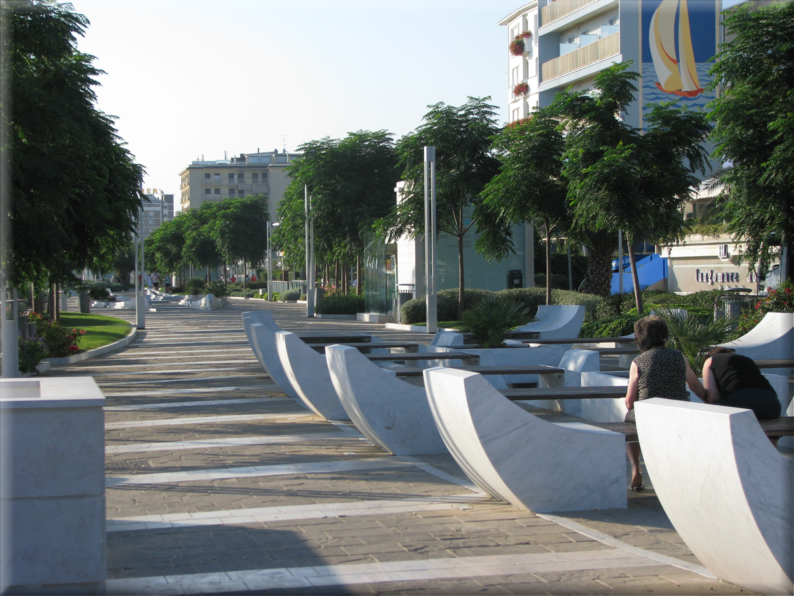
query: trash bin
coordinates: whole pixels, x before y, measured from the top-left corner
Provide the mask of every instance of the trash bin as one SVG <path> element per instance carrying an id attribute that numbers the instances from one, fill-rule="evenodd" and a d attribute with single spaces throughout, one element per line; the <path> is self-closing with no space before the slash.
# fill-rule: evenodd
<path id="1" fill-rule="evenodd" d="M 91 300 L 90 296 L 88 292 L 84 292 L 79 294 L 79 305 L 81 314 L 90 314 L 90 308 Z"/>
<path id="2" fill-rule="evenodd" d="M 510 270 L 507 275 L 507 289 L 523 288 L 523 270 Z"/>

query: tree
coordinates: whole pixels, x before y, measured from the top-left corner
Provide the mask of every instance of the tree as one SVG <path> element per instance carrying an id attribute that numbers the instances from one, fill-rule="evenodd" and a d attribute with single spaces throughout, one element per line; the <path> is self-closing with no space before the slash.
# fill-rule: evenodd
<path id="1" fill-rule="evenodd" d="M 637 91 L 633 83 L 640 75 L 626 70 L 631 64 L 623 62 L 602 71 L 595 79 L 596 94 L 576 93 L 559 94 L 551 108 L 559 116 L 567 135 L 563 174 L 570 180 L 568 195 L 580 228 L 615 233 L 622 229 L 627 237 L 637 310 L 643 312 L 642 296 L 637 273 L 633 242 L 649 237 L 660 242 L 683 237 L 682 208 L 700 181 L 692 173 L 698 170 L 705 173 L 707 154 L 702 144 L 711 128 L 704 112 L 675 107 L 675 102 L 653 104 L 647 119 L 648 126 L 644 132 L 625 123 L 621 118 Z"/>
<path id="2" fill-rule="evenodd" d="M 728 35 L 736 35 L 732 40 L 722 45 L 710 74 L 714 77 L 709 90 L 719 89 L 720 93 L 709 105 L 715 126 L 712 137 L 716 144 L 715 156 L 730 163 L 721 178 L 725 186 L 722 196 L 729 230 L 737 242 L 747 243 L 744 258 L 754 262 L 762 259 L 768 262 L 773 255 L 772 245 L 788 246 L 790 255 L 794 238 L 794 134 L 794 3 L 786 2 L 755 10 L 751 3 L 726 11 L 725 28 Z M 790 268 L 786 277 L 794 277 L 794 259 L 789 259 Z"/>
<path id="3" fill-rule="evenodd" d="M 572 217 L 567 202 L 567 182 L 562 176 L 562 157 L 565 146 L 564 136 L 557 128 L 557 122 L 548 109 L 540 109 L 529 118 L 507 125 L 494 140 L 494 147 L 501 162 L 500 172 L 486 186 L 482 193 L 486 205 L 509 223 L 543 221 L 546 238 L 546 303 L 551 305 L 551 236 L 553 231 L 567 227 Z M 490 239 L 486 233 L 477 240 L 480 249 L 493 252 L 486 244 Z"/>
<path id="4" fill-rule="evenodd" d="M 219 203 L 211 202 L 205 202 L 197 210 L 189 210 L 185 229 L 185 242 L 182 253 L 185 262 L 195 266 L 207 267 L 206 281 L 210 282 L 210 268 L 220 266 L 223 262 L 223 257 L 212 234 L 214 219 L 219 209 Z"/>
<path id="5" fill-rule="evenodd" d="M 403 202 L 394 207 L 392 214 L 381 225 L 391 240 L 406 235 L 424 234 L 424 161 L 423 146 L 435 146 L 436 153 L 437 230 L 455 237 L 458 243 L 459 281 L 458 316 L 463 316 L 464 273 L 463 240 L 474 224 L 491 225 L 505 231 L 504 221 L 487 212 L 480 194 L 488 182 L 498 173 L 499 161 L 492 153 L 491 138 L 499 132 L 495 118 L 495 106 L 487 103 L 490 98 L 470 98 L 460 108 L 439 103 L 432 106 L 415 132 L 407 135 L 398 142 L 397 151 L 405 185 Z M 502 235 L 501 241 L 509 245 L 509 237 Z M 490 251 L 499 252 L 492 241 Z"/>
<path id="6" fill-rule="evenodd" d="M 288 263 L 300 269 L 305 261 L 305 201 L 304 188 L 308 187 L 311 197 L 311 216 L 314 222 L 315 256 L 318 263 L 355 259 L 359 262 L 358 272 L 361 277 L 360 258 L 363 254 L 366 233 L 371 232 L 373 223 L 387 214 L 395 202 L 394 187 L 399 178 L 396 166 L 397 162 L 391 133 L 382 130 L 350 133 L 343 139 L 326 138 L 304 144 L 299 148 L 302 154 L 289 169 L 291 181 L 278 208 L 280 225 L 274 234 L 274 242 L 285 254 Z M 361 292 L 362 284 L 358 283 L 357 292 Z"/>
<path id="7" fill-rule="evenodd" d="M 11 211 L 13 232 L 14 276 L 17 282 L 36 281 L 49 277 L 51 282 L 72 279 L 72 270 L 86 267 L 110 269 L 116 251 L 129 243 L 143 198 L 140 190 L 143 168 L 135 163 L 117 135 L 112 118 L 94 107 L 96 77 L 103 73 L 92 65 L 93 57 L 77 51 L 76 37 L 84 34 L 88 21 L 68 4 L 56 4 L 39 0 L 2 3 L 2 19 L 9 24 L 11 32 L 10 50 L 2 63 L 11 86 L 12 113 L 8 105 L 3 105 L 3 118 L 9 119 L 13 205 Z"/>
<path id="8" fill-rule="evenodd" d="M 217 249 L 226 263 L 243 261 L 246 274 L 248 263 L 256 265 L 263 261 L 267 250 L 266 228 L 268 220 L 268 198 L 263 195 L 252 195 L 244 198 L 228 199 L 220 202 L 212 215 L 212 219 L 209 225 L 210 235 L 215 242 Z M 245 288 L 245 276 L 242 282 Z"/>

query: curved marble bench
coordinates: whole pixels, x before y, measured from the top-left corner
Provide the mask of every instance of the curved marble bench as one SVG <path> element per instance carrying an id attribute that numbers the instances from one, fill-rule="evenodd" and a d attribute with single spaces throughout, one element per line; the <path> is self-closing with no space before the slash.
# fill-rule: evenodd
<path id="1" fill-rule="evenodd" d="M 385 450 L 396 455 L 437 454 L 448 452 L 437 429 L 429 406 L 425 389 L 403 381 L 370 361 L 355 348 L 336 345 L 326 348 L 327 367 L 337 395 L 348 416 L 365 436 Z"/>
<path id="2" fill-rule="evenodd" d="M 281 364 L 292 386 L 295 390 L 300 400 L 310 409 L 327 420 L 345 420 L 349 419 L 332 383 L 326 362 L 326 356 L 317 352 L 306 344 L 297 336 L 290 332 L 280 331 L 275 334 L 276 346 Z"/>
<path id="3" fill-rule="evenodd" d="M 276 346 L 275 334 L 281 330 L 273 320 L 269 313 L 260 313 L 267 316 L 256 316 L 247 318 L 250 324 L 246 324 L 246 331 L 253 350 L 259 362 L 274 382 L 291 398 L 300 399 L 281 363 Z"/>
<path id="4" fill-rule="evenodd" d="M 794 314 L 768 312 L 759 324 L 743 336 L 733 341 L 719 345 L 734 350 L 739 354 L 750 357 L 755 360 L 776 359 L 794 359 Z M 791 367 L 781 369 L 767 369 L 766 372 L 781 375 L 789 375 L 792 371 Z"/>
<path id="5" fill-rule="evenodd" d="M 524 410 L 504 397 L 480 375 L 460 370 L 436 368 L 424 372 L 430 407 L 438 429 L 449 451 L 470 479 L 485 491 L 518 507 L 537 512 L 548 512 L 619 508 L 627 508 L 625 453 L 624 435 L 578 423 L 548 423 Z"/>
<path id="6" fill-rule="evenodd" d="M 753 413 L 748 410 L 654 398 L 636 403 L 637 426 L 644 459 L 656 493 L 675 529 L 702 564 L 721 579 L 764 594 L 791 594 L 794 590 L 794 514 L 792 506 L 792 488 L 794 461 L 779 454 L 759 426 Z"/>
<path id="7" fill-rule="evenodd" d="M 538 332 L 541 339 L 562 338 L 574 338 L 579 336 L 585 315 L 585 307 L 580 305 L 540 305 L 536 314 L 536 320 L 516 329 L 516 331 Z"/>

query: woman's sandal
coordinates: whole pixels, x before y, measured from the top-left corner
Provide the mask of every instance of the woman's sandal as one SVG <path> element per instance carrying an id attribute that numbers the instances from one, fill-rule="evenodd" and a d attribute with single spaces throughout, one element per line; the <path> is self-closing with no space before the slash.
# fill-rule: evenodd
<path id="1" fill-rule="evenodd" d="M 631 486 L 631 490 L 634 492 L 643 492 L 645 489 L 644 485 L 638 485 L 640 486 L 632 487 Z"/>

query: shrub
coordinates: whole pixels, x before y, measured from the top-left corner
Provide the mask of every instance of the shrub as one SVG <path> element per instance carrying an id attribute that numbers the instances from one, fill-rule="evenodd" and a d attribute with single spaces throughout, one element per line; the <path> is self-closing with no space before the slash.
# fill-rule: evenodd
<path id="1" fill-rule="evenodd" d="M 256 290 L 257 289 L 266 289 L 267 287 L 267 281 L 265 280 L 261 280 L 263 281 L 249 282 L 246 284 L 247 288 Z"/>
<path id="2" fill-rule="evenodd" d="M 597 296 L 583 293 L 573 292 L 566 290 L 552 289 L 551 298 L 552 305 L 581 305 L 585 306 L 585 321 L 588 322 L 596 319 L 596 308 L 602 299 Z M 524 288 L 504 290 L 497 293 L 500 295 L 512 296 L 528 307 L 531 315 L 535 316 L 540 305 L 545 305 L 546 301 L 546 289 L 537 287 L 535 288 Z"/>
<path id="3" fill-rule="evenodd" d="M 731 329 L 737 322 L 732 318 L 723 318 L 715 321 L 713 316 L 700 316 L 675 312 L 669 309 L 658 309 L 658 315 L 664 318 L 667 322 L 670 337 L 669 346 L 682 352 L 687 358 L 694 372 L 699 375 L 706 357 L 706 353 L 711 347 L 729 340 L 731 335 Z"/>
<path id="4" fill-rule="evenodd" d="M 788 279 L 775 289 L 769 291 L 767 296 L 757 301 L 753 308 L 743 313 L 739 320 L 739 324 L 737 330 L 738 335 L 744 335 L 757 325 L 768 312 L 794 312 L 794 284 L 791 279 Z"/>
<path id="5" fill-rule="evenodd" d="M 201 278 L 195 277 L 188 280 L 185 285 L 186 290 L 188 294 L 192 295 L 196 295 L 203 294 L 206 286 L 205 281 Z"/>
<path id="6" fill-rule="evenodd" d="M 26 339 L 20 332 L 18 337 L 19 371 L 23 373 L 28 374 L 35 372 L 36 367 L 47 354 L 47 347 L 43 337 L 35 336 Z"/>
<path id="7" fill-rule="evenodd" d="M 211 294 L 219 298 L 223 297 L 227 295 L 227 288 L 224 283 L 218 280 L 214 280 L 206 285 L 206 293 Z"/>
<path id="8" fill-rule="evenodd" d="M 458 289 L 448 289 L 437 292 L 437 321 L 453 321 L 458 320 Z M 412 324 L 426 321 L 426 298 L 423 294 L 421 297 L 407 301 L 401 308 L 401 321 L 406 324 Z M 464 291 L 464 311 L 472 307 L 485 297 L 494 293 L 487 290 L 472 289 Z"/>
<path id="9" fill-rule="evenodd" d="M 580 337 L 591 337 L 595 338 L 602 337 L 615 337 L 632 334 L 634 331 L 634 323 L 642 317 L 635 315 L 626 315 L 599 319 L 584 324 L 580 333 Z"/>
<path id="10" fill-rule="evenodd" d="M 109 297 L 110 291 L 108 288 L 100 287 L 91 287 L 88 293 L 92 300 L 99 301 L 105 300 Z"/>
<path id="11" fill-rule="evenodd" d="M 341 314 L 352 315 L 365 311 L 365 305 L 364 297 L 355 295 L 344 295 L 340 293 L 336 293 L 325 297 L 316 305 L 315 312 L 319 314 Z"/>
<path id="12" fill-rule="evenodd" d="M 508 330 L 525 324 L 532 319 L 529 313 L 529 308 L 519 301 L 507 295 L 491 294 L 482 299 L 474 306 L 466 311 L 463 316 L 463 330 L 472 332 L 477 343 L 483 348 L 489 348 L 502 347 Z"/>
<path id="13" fill-rule="evenodd" d="M 297 300 L 299 299 L 301 294 L 299 289 L 293 289 L 285 292 L 280 295 L 280 300 L 286 302 L 286 301 Z"/>
<path id="14" fill-rule="evenodd" d="M 130 288 L 125 284 L 117 283 L 112 283 L 110 286 L 111 291 L 116 293 L 126 291 Z"/>
<path id="15" fill-rule="evenodd" d="M 280 293 L 278 292 L 272 292 L 271 297 L 272 297 L 272 301 L 280 301 Z M 265 296 L 265 300 L 267 298 L 266 294 Z"/>
<path id="16" fill-rule="evenodd" d="M 64 357 L 79 352 L 79 346 L 78 344 L 80 336 L 84 335 L 86 331 L 77 329 L 68 330 L 64 328 L 56 321 L 51 321 L 32 311 L 29 315 L 29 321 L 36 323 L 36 335 L 42 338 L 47 350 L 46 357 Z"/>

